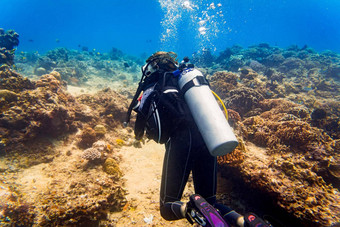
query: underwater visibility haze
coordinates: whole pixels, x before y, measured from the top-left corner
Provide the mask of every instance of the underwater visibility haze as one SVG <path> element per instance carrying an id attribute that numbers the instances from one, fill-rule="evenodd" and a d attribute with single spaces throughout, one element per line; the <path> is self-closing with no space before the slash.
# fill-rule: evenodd
<path id="1" fill-rule="evenodd" d="M 266 43 L 284 48 L 291 45 L 308 46 L 318 51 L 329 50 L 340 52 L 340 13 L 340 3 L 335 0 L 318 1 L 314 0 L 280 0 L 276 1 L 258 0 L 230 1 L 212 1 L 202 0 L 196 1 L 174 0 L 146 0 L 140 1 L 132 0 L 120 1 L 116 0 L 86 1 L 75 0 L 71 1 L 63 0 L 49 1 L 1 0 L 0 5 L 0 17 L 1 27 L 5 29 L 13 29 L 20 34 L 20 43 L 18 50 L 45 52 L 56 47 L 63 47 L 76 49 L 80 45 L 101 51 L 108 51 L 111 47 L 115 47 L 129 54 L 138 55 L 145 52 L 149 54 L 160 49 L 171 50 L 187 56 L 203 48 L 216 49 L 217 53 L 235 44 L 246 47 L 260 43 Z"/>
<path id="2" fill-rule="evenodd" d="M 136 141 L 134 133 L 135 114 L 131 114 L 131 122 L 127 127 L 123 127 L 131 100 L 139 95 L 136 91 L 142 76 L 141 69 L 148 57 L 157 51 L 172 51 L 177 53 L 179 63 L 186 56 L 204 76 L 227 110 L 227 120 L 240 144 L 229 154 L 218 157 L 217 201 L 243 214 L 252 212 L 273 222 L 273 226 L 339 226 L 340 216 L 340 0 L 135 0 L 0 0 L 0 226 L 191 226 L 186 219 L 168 222 L 159 213 L 159 198 L 164 146 L 146 138 Z M 181 201 L 186 202 L 195 192 L 191 177 Z M 163 75 L 172 77 L 176 73 L 167 73 Z"/>

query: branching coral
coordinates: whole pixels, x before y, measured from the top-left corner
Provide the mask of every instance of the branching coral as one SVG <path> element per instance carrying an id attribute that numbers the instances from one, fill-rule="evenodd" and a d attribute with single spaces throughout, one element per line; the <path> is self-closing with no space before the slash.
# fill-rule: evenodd
<path id="1" fill-rule="evenodd" d="M 83 158 L 89 161 L 96 161 L 101 159 L 102 155 L 102 153 L 98 150 L 100 149 L 92 148 L 93 147 L 89 148 L 83 151 L 82 158 Z"/>
<path id="2" fill-rule="evenodd" d="M 83 151 L 82 158 L 94 163 L 98 161 L 104 161 L 107 155 L 105 152 L 110 151 L 110 145 L 105 142 L 105 141 L 100 140 L 98 141 L 97 141 L 92 144 L 92 147 L 88 148 L 87 149 Z"/>

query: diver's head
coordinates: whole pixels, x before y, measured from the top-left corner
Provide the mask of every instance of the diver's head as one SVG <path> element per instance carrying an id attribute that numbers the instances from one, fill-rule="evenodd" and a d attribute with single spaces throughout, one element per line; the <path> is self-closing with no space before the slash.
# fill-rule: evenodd
<path id="1" fill-rule="evenodd" d="M 177 55 L 173 52 L 169 52 L 159 51 L 149 57 L 146 61 L 146 63 L 142 68 L 143 75 L 147 77 L 154 73 L 155 72 L 159 72 L 159 71 L 163 72 L 167 72 L 176 70 L 178 66 L 178 63 L 176 59 Z"/>

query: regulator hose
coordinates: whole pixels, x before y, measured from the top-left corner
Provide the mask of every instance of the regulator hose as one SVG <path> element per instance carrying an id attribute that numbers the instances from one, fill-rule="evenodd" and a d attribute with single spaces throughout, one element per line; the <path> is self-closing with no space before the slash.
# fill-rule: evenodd
<path id="1" fill-rule="evenodd" d="M 224 109 L 227 121 L 228 121 L 228 112 L 223 102 L 219 96 L 213 91 L 211 89 L 211 91 L 213 94 L 219 101 L 223 107 L 223 109 Z"/>

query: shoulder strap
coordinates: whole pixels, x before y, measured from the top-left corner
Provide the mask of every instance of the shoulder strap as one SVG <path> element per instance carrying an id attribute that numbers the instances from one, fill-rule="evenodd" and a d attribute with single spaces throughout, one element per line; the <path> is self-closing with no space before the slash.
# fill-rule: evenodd
<path id="1" fill-rule="evenodd" d="M 209 87 L 209 84 L 207 80 L 202 76 L 197 76 L 195 77 L 191 80 L 185 84 L 181 90 L 182 95 L 184 96 L 185 93 L 191 88 L 195 86 L 199 86 L 208 85 Z"/>

